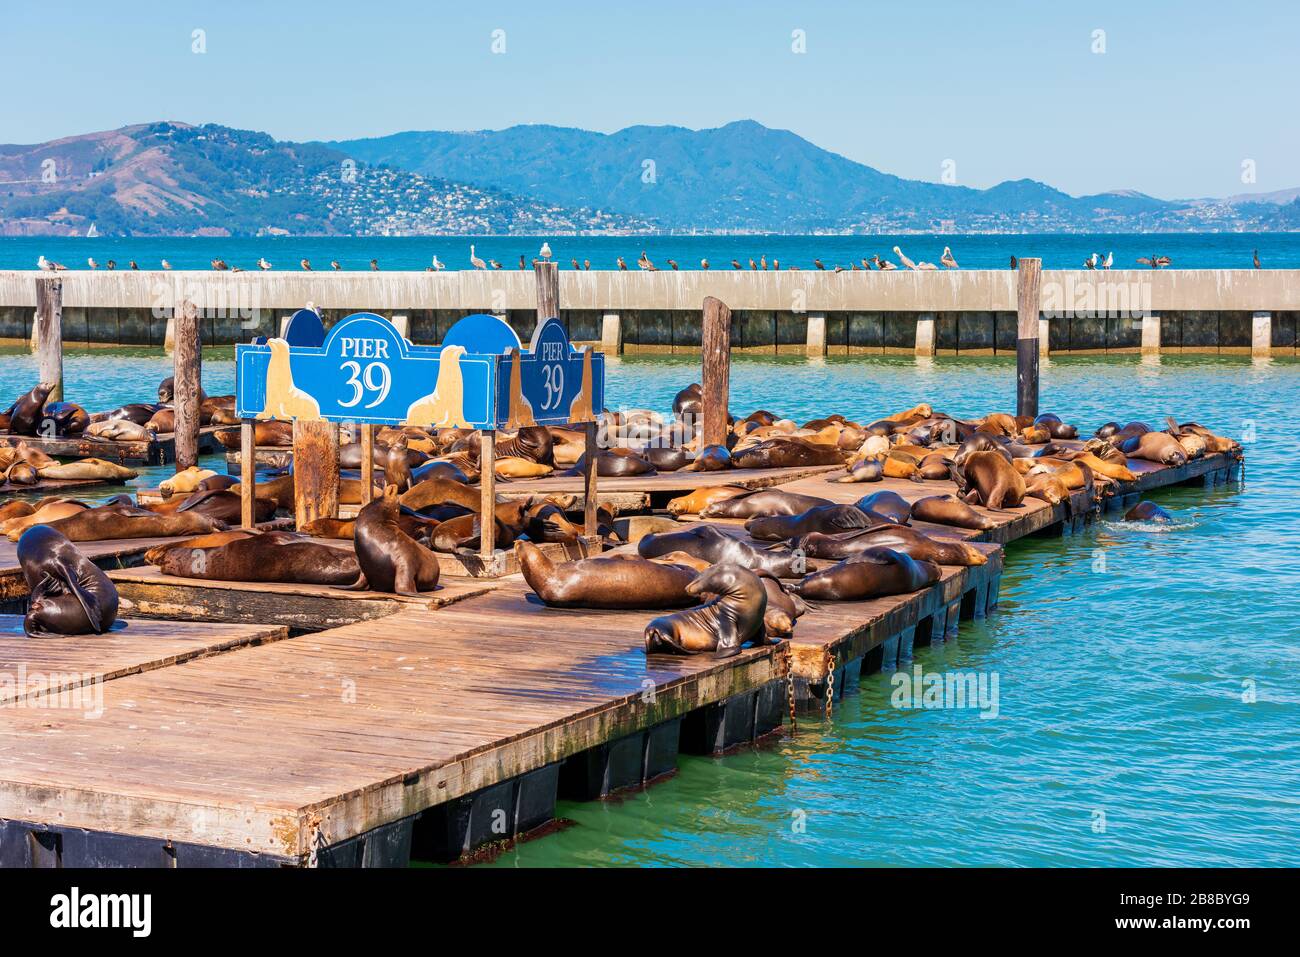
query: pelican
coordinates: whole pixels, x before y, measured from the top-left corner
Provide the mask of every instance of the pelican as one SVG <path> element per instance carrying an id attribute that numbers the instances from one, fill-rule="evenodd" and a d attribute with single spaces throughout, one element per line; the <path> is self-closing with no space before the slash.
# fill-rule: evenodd
<path id="1" fill-rule="evenodd" d="M 918 268 L 916 264 L 903 254 L 899 246 L 893 246 L 893 251 L 903 266 L 908 269 L 914 270 Z"/>
<path id="2" fill-rule="evenodd" d="M 341 270 L 341 264 L 336 260 L 331 260 L 330 265 L 333 270 L 337 271 Z"/>
<path id="3" fill-rule="evenodd" d="M 762 254 L 759 261 L 761 269 L 765 271 L 768 269 L 768 265 L 767 260 L 765 254 Z"/>
<path id="4" fill-rule="evenodd" d="M 376 258 L 372 258 L 370 261 L 370 267 L 371 271 L 379 271 L 379 266 L 378 262 Z"/>
<path id="5" fill-rule="evenodd" d="M 520 254 L 519 259 L 519 269 L 523 270 L 527 269 L 525 256 L 522 254 Z"/>
<path id="6" fill-rule="evenodd" d="M 165 259 L 161 260 L 161 266 L 163 270 L 171 270 L 172 267 L 169 261 Z"/>
<path id="7" fill-rule="evenodd" d="M 945 267 L 951 269 L 958 269 L 959 265 L 953 256 L 949 247 L 945 246 L 939 262 Z"/>
<path id="8" fill-rule="evenodd" d="M 1171 265 L 1172 261 L 1169 256 L 1159 255 L 1151 255 L 1153 256 L 1140 258 L 1136 259 L 1139 264 L 1148 265 L 1151 269 L 1156 269 Z"/>
<path id="9" fill-rule="evenodd" d="M 701 269 L 705 271 L 709 270 L 710 267 L 707 258 L 702 258 L 700 262 Z"/>
<path id="10" fill-rule="evenodd" d="M 678 263 L 672 259 L 668 259 L 667 262 L 673 271 L 678 271 L 679 267 Z"/>
<path id="11" fill-rule="evenodd" d="M 473 267 L 479 270 L 485 270 L 487 267 L 485 262 L 480 258 L 476 256 L 475 247 L 472 243 L 470 249 L 470 260 Z"/>
<path id="12" fill-rule="evenodd" d="M 300 266 L 302 270 L 307 271 L 311 271 L 312 269 L 311 265 L 308 259 L 302 258 L 300 261 Z"/>
<path id="13" fill-rule="evenodd" d="M 839 273 L 845 271 L 843 267 L 838 264 L 834 266 L 833 272 L 838 274 Z"/>
<path id="14" fill-rule="evenodd" d="M 1084 261 L 1085 268 L 1089 270 L 1094 270 L 1097 265 L 1098 256 L 1095 252 L 1089 258 Z"/>
<path id="15" fill-rule="evenodd" d="M 92 270 L 96 270 L 98 268 L 98 264 L 93 257 L 87 259 L 89 268 Z"/>
<path id="16" fill-rule="evenodd" d="M 436 271 L 441 271 L 445 269 L 445 265 L 441 262 L 435 254 L 432 258 L 432 268 Z"/>
<path id="17" fill-rule="evenodd" d="M 861 259 L 862 269 L 870 271 L 872 267 L 871 261 L 864 257 Z"/>
<path id="18" fill-rule="evenodd" d="M 583 259 L 583 269 L 589 271 L 591 267 L 590 266 L 590 261 L 587 259 Z"/>
<path id="19" fill-rule="evenodd" d="M 825 267 L 823 263 L 820 259 L 814 259 L 814 263 L 815 267 L 819 270 L 825 270 Z"/>
<path id="20" fill-rule="evenodd" d="M 575 270 L 575 271 L 580 269 L 580 265 L 576 257 L 571 259 L 571 268 Z"/>
<path id="21" fill-rule="evenodd" d="M 878 255 L 873 255 L 872 261 L 876 266 L 876 268 L 883 271 L 896 270 L 897 266 L 892 262 L 885 260 L 881 260 Z"/>
<path id="22" fill-rule="evenodd" d="M 623 257 L 619 256 L 617 259 L 617 263 L 619 270 L 626 271 L 628 267 Z"/>
<path id="23" fill-rule="evenodd" d="M 549 243 L 544 241 L 544 242 L 539 253 L 541 259 L 548 262 L 552 256 L 552 251 L 549 245 Z"/>
<path id="24" fill-rule="evenodd" d="M 138 263 L 133 259 L 129 261 L 129 268 L 132 270 L 138 270 Z"/>
<path id="25" fill-rule="evenodd" d="M 925 261 L 916 263 L 915 268 L 922 271 L 930 271 L 937 270 L 938 267 L 933 263 Z"/>
<path id="26" fill-rule="evenodd" d="M 114 270 L 116 265 L 115 260 L 109 259 L 106 263 L 106 268 L 109 270 Z M 60 265 L 56 263 L 56 269 L 60 269 L 65 268 Z"/>
<path id="27" fill-rule="evenodd" d="M 272 264 L 264 258 L 259 258 L 257 264 L 259 268 L 264 271 L 272 270 Z"/>
<path id="28" fill-rule="evenodd" d="M 643 250 L 637 262 L 639 267 L 643 270 L 650 271 L 656 271 L 656 268 L 652 261 L 648 258 L 646 251 Z"/>
<path id="29" fill-rule="evenodd" d="M 499 270 L 503 268 L 499 262 L 494 259 L 489 259 L 488 262 L 490 266 L 493 270 Z"/>
<path id="30" fill-rule="evenodd" d="M 736 258 L 732 260 L 733 269 L 738 270 L 743 268 L 741 264 Z"/>
<path id="31" fill-rule="evenodd" d="M 1258 252 L 1257 248 L 1253 253 L 1253 265 L 1256 270 L 1263 268 L 1262 267 Z"/>
<path id="32" fill-rule="evenodd" d="M 1009 268 L 1014 270 L 1018 268 L 1018 261 L 1016 256 L 1012 255 L 1011 254 Z"/>
<path id="33" fill-rule="evenodd" d="M 66 267 L 59 263 L 50 261 L 41 255 L 38 260 L 38 266 L 41 270 L 48 271 L 65 271 Z"/>
<path id="34" fill-rule="evenodd" d="M 757 270 L 758 267 L 754 259 L 751 256 L 749 259 L 749 268 L 752 270 Z"/>
<path id="35" fill-rule="evenodd" d="M 223 259 L 212 259 L 210 264 L 212 269 L 218 271 L 223 271 L 229 268 Z"/>
<path id="36" fill-rule="evenodd" d="M 1113 261 L 1113 251 L 1108 253 L 1102 264 L 1102 268 L 1106 270 L 1112 269 Z"/>
<path id="37" fill-rule="evenodd" d="M 772 266 L 773 270 L 779 270 L 779 260 L 775 259 L 774 258 Z"/>

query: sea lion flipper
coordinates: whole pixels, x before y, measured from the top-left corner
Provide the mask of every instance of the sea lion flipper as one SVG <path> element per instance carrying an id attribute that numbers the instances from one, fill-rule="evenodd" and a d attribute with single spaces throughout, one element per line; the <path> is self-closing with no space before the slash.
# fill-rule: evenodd
<path id="1" fill-rule="evenodd" d="M 368 590 L 370 586 L 365 576 L 364 572 L 360 572 L 357 581 L 349 585 L 343 586 L 338 586 L 343 590 Z"/>
<path id="2" fill-rule="evenodd" d="M 65 577 L 67 591 L 76 597 L 88 620 L 94 633 L 98 634 L 103 632 L 103 619 L 100 607 L 94 595 L 88 591 L 85 584 L 75 572 L 68 562 L 60 562 L 59 566 Z"/>

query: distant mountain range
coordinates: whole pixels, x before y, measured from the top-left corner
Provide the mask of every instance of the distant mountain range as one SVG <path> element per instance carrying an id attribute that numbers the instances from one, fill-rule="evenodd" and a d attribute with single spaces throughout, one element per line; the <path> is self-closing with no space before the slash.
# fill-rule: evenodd
<path id="1" fill-rule="evenodd" d="M 1164 200 L 1129 190 L 1076 198 L 1032 179 L 1007 181 L 985 190 L 899 178 L 829 152 L 788 131 L 742 120 L 712 130 L 639 126 L 608 134 L 541 125 L 477 132 L 406 132 L 373 139 L 299 144 L 222 126 L 159 122 L 25 146 L 0 146 L 0 235 L 79 235 L 93 225 L 101 235 L 380 235 L 629 233 L 666 231 L 819 233 L 966 232 L 1300 231 L 1300 189 L 1210 199 Z"/>

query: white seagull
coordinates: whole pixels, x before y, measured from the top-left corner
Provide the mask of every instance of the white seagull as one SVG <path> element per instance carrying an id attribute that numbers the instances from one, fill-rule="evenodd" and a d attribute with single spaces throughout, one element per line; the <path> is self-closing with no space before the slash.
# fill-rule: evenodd
<path id="1" fill-rule="evenodd" d="M 1113 261 L 1113 251 L 1108 253 L 1102 264 L 1102 268 L 1106 270 L 1112 269 Z"/>
<path id="2" fill-rule="evenodd" d="M 96 270 L 99 266 L 93 257 L 87 260 L 89 268 L 92 270 Z"/>
<path id="3" fill-rule="evenodd" d="M 552 251 L 548 242 L 544 241 L 539 253 L 540 258 L 548 262 L 552 257 Z"/>
<path id="4" fill-rule="evenodd" d="M 442 271 L 446 266 L 440 261 L 435 254 L 432 258 L 432 265 L 435 271 Z"/>
<path id="5" fill-rule="evenodd" d="M 264 271 L 272 269 L 272 264 L 263 257 L 259 259 L 257 264 L 259 268 Z"/>

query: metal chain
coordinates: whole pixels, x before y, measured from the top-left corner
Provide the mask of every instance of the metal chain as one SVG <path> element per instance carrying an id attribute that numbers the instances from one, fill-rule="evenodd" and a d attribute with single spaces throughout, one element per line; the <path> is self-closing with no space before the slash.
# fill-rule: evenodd
<path id="1" fill-rule="evenodd" d="M 793 667 L 792 644 L 786 640 L 782 655 L 784 675 L 787 685 L 787 693 L 791 730 L 792 735 L 798 732 L 797 720 L 795 678 Z"/>
<path id="2" fill-rule="evenodd" d="M 828 650 L 825 656 L 827 674 L 825 708 L 825 717 L 829 720 L 832 716 L 834 696 L 835 662 L 833 654 Z"/>

